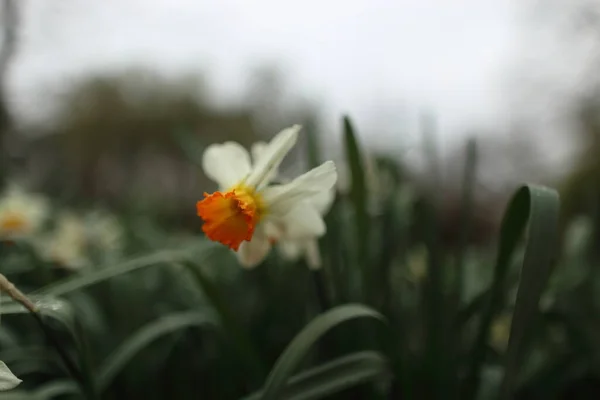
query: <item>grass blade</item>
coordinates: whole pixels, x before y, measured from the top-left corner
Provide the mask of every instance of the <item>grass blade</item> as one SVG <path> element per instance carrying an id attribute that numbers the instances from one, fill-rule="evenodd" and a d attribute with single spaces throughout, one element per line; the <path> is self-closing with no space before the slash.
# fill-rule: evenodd
<path id="1" fill-rule="evenodd" d="M 217 325 L 213 317 L 195 312 L 183 312 L 179 313 L 174 313 L 160 318 L 144 326 L 131 336 L 107 357 L 100 368 L 97 379 L 97 387 L 100 393 L 107 389 L 112 381 L 127 364 L 130 361 L 141 351 L 150 344 L 161 337 L 182 329 L 194 326 Z"/>
<path id="2" fill-rule="evenodd" d="M 520 296 L 518 318 L 514 320 L 518 325 L 512 327 L 506 364 L 507 369 L 503 385 L 504 396 L 512 391 L 513 382 L 517 369 L 515 362 L 519 359 L 515 352 L 520 348 L 523 334 L 529 322 L 526 318 L 532 317 L 543 289 L 549 276 L 551 263 L 556 243 L 559 201 L 557 193 L 553 190 L 533 185 L 525 185 L 516 191 L 508 206 L 502 222 L 499 247 L 487 306 L 480 323 L 466 380 L 463 389 L 463 399 L 474 399 L 479 388 L 481 367 L 485 360 L 487 339 L 492 321 L 501 309 L 505 299 L 509 265 L 515 251 L 529 221 L 529 235 L 526 245 L 519 289 Z M 516 336 L 512 336 L 516 328 Z"/>
<path id="3" fill-rule="evenodd" d="M 311 321 L 294 339 L 279 358 L 269 375 L 266 382 L 262 400 L 273 400 L 280 399 L 286 384 L 291 375 L 307 354 L 313 345 L 325 334 L 333 328 L 344 322 L 359 318 L 373 318 L 381 321 L 385 321 L 384 317 L 376 311 L 363 305 L 355 304 L 350 304 L 334 308 L 320 315 Z"/>
<path id="4" fill-rule="evenodd" d="M 464 292 L 463 288 L 464 276 L 464 263 L 465 253 L 468 243 L 472 219 L 472 211 L 474 200 L 476 179 L 477 157 L 477 149 L 475 139 L 468 140 L 467 147 L 463 183 L 461 205 L 459 225 L 460 226 L 458 247 L 456 254 L 456 260 L 455 293 L 459 296 Z"/>
<path id="5" fill-rule="evenodd" d="M 347 355 L 308 370 L 294 376 L 289 380 L 280 398 L 282 400 L 312 400 L 321 399 L 357 385 L 369 382 L 384 380 L 390 377 L 389 365 L 387 359 L 378 352 L 370 351 L 362 351 Z M 263 390 L 242 399 L 246 400 L 260 400 L 263 395 Z"/>
<path id="6" fill-rule="evenodd" d="M 207 258 L 211 256 L 213 248 L 209 242 L 205 242 L 193 249 L 167 250 L 160 251 L 150 255 L 137 258 L 116 265 L 111 267 L 101 268 L 93 272 L 87 274 L 75 276 L 45 287 L 31 293 L 33 295 L 42 295 L 61 296 L 74 291 L 79 290 L 130 272 L 146 267 L 163 263 L 172 263 L 189 259 L 194 254 L 201 251 L 201 255 Z"/>
<path id="7" fill-rule="evenodd" d="M 238 322 L 228 305 L 224 300 L 216 287 L 211 280 L 207 278 L 199 266 L 191 263 L 185 263 L 185 266 L 192 275 L 210 303 L 218 314 L 222 326 L 230 336 L 239 354 L 238 355 L 243 358 L 246 365 L 246 374 L 250 379 L 250 384 L 264 379 L 266 369 L 259 353 L 243 328 Z"/>
<path id="8" fill-rule="evenodd" d="M 527 333 L 533 320 L 537 317 L 539 301 L 550 277 L 557 253 L 559 212 L 560 208 L 559 195 L 555 190 L 539 186 L 530 185 L 522 189 L 516 194 L 528 199 L 529 228 L 528 240 L 525 252 L 513 315 L 510 334 L 505 363 L 505 372 L 501 386 L 500 399 L 511 399 L 515 381 L 519 371 L 520 364 L 526 351 Z"/>
<path id="9" fill-rule="evenodd" d="M 351 197 L 354 208 L 357 234 L 358 258 L 359 264 L 362 272 L 363 294 L 370 304 L 370 296 L 369 292 L 370 284 L 370 272 L 368 263 L 369 229 L 369 218 L 367 210 L 367 190 L 363 156 L 353 127 L 349 117 L 345 116 L 343 120 L 345 144 L 346 156 L 349 166 L 351 174 Z"/>

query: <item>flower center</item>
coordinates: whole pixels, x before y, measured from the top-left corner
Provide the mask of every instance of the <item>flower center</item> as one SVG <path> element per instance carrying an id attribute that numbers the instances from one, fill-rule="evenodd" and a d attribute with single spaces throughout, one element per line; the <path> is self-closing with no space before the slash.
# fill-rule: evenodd
<path id="1" fill-rule="evenodd" d="M 264 212 L 264 203 L 260 195 L 250 188 L 239 185 L 224 193 L 218 191 L 212 194 L 203 193 L 205 198 L 197 203 L 197 214 L 204 222 L 202 229 L 209 239 L 220 242 L 237 251 L 242 241 L 251 241 L 255 228 Z"/>
<path id="2" fill-rule="evenodd" d="M 16 213 L 9 213 L 3 217 L 0 221 L 0 230 L 3 232 L 7 232 L 12 233 L 21 231 L 27 226 L 27 222 L 23 215 Z"/>

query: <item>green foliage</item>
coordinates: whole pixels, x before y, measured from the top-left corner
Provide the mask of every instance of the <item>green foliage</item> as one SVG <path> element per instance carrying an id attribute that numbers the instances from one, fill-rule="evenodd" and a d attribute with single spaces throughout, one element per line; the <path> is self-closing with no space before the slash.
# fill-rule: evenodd
<path id="1" fill-rule="evenodd" d="M 600 374 L 598 277 L 589 250 L 593 229 L 569 229 L 562 253 L 559 238 L 559 197 L 554 190 L 536 185 L 524 185 L 516 190 L 504 213 L 496 248 L 475 246 L 469 241 L 476 191 L 477 146 L 472 140 L 467 147 L 457 245 L 445 247 L 441 235 L 443 195 L 440 182 L 422 192 L 407 180 L 401 161 L 378 158 L 373 175 L 366 172 L 368 153 L 359 143 L 351 120 L 345 117 L 341 128 L 352 185 L 349 193 L 339 193 L 326 219 L 328 232 L 320 242 L 323 270 L 309 271 L 304 260 L 289 263 L 276 249 L 256 270 L 241 270 L 230 250 L 191 233 L 176 235 L 163 227 L 127 220 L 126 251 L 113 263 L 94 263 L 92 268 L 57 272 L 57 265 L 36 257 L 35 249 L 19 246 L 3 248 L 2 256 L 12 267 L 3 272 L 36 301 L 49 326 L 86 376 L 93 377 L 93 386 L 100 398 L 244 399 L 451 399 L 559 398 L 568 386 L 585 374 Z M 0 357 L 24 383 L 6 396 L 19 399 L 84 398 L 31 320 L 23 315 L 23 308 L 2 297 L 0 335 Z M 201 148 L 183 132 L 177 138 L 191 164 L 199 164 Z M 308 150 L 311 166 L 322 157 L 315 137 L 310 136 Z M 33 258 L 39 266 L 34 270 L 25 265 Z M 380 179 L 376 194 L 369 179 Z M 428 151 L 433 155 L 433 142 L 429 142 Z"/>

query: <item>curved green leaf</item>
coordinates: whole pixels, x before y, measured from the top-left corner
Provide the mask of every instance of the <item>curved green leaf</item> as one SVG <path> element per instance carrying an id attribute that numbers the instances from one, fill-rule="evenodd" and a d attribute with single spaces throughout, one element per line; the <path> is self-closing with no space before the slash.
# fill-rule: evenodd
<path id="1" fill-rule="evenodd" d="M 72 395 L 80 393 L 79 389 L 76 384 L 71 381 L 64 381 L 60 380 L 62 381 L 57 381 L 48 383 L 42 386 L 34 392 L 35 400 L 48 400 L 53 399 L 59 396 Z"/>
<path id="2" fill-rule="evenodd" d="M 514 384 L 524 355 L 527 350 L 526 346 L 528 339 L 527 333 L 530 329 L 532 322 L 538 315 L 540 298 L 548 282 L 556 260 L 557 253 L 560 205 L 559 195 L 555 190 L 539 186 L 530 186 L 521 190 L 522 196 L 528 197 L 529 203 L 529 223 L 528 242 L 525 252 L 520 282 L 518 287 L 505 363 L 505 372 L 501 387 L 501 398 L 507 399 L 511 398 Z"/>
<path id="3" fill-rule="evenodd" d="M 320 399 L 346 389 L 363 383 L 388 379 L 391 375 L 388 360 L 378 352 L 372 351 L 362 351 L 347 355 L 308 370 L 294 376 L 289 380 L 280 398 L 282 400 L 313 400 Z M 260 400 L 263 395 L 263 390 L 242 399 L 246 400 Z"/>
<path id="4" fill-rule="evenodd" d="M 525 185 L 516 191 L 507 209 L 502 222 L 498 253 L 486 311 L 482 317 L 475 343 L 468 376 L 465 382 L 465 393 L 463 398 L 470 399 L 475 398 L 479 386 L 481 366 L 485 360 L 486 345 L 492 321 L 501 309 L 506 295 L 507 278 L 510 261 L 528 223 L 529 228 L 521 274 L 507 354 L 504 379 L 502 386 L 502 398 L 508 398 L 512 390 L 513 381 L 517 374 L 518 364 L 523 351 L 523 338 L 526 330 L 535 314 L 540 297 L 550 275 L 557 245 L 559 206 L 559 197 L 556 191 L 548 188 L 534 185 Z"/>
<path id="5" fill-rule="evenodd" d="M 4 400 L 50 400 L 62 395 L 73 395 L 79 393 L 79 388 L 71 381 L 61 380 L 48 383 L 42 386 L 38 389 L 34 391 L 18 390 L 13 390 L 7 393 L 3 393 L 1 397 Z"/>
<path id="6" fill-rule="evenodd" d="M 356 237 L 358 248 L 358 259 L 362 274 L 364 289 L 363 295 L 369 296 L 368 292 L 370 279 L 370 271 L 368 263 L 369 235 L 369 225 L 367 189 L 363 156 L 353 127 L 349 117 L 345 116 L 343 120 L 346 155 L 351 174 L 351 197 L 355 213 Z"/>
<path id="7" fill-rule="evenodd" d="M 151 255 L 141 257 L 110 267 L 101 268 L 91 273 L 76 276 L 48 286 L 34 292 L 35 295 L 46 295 L 59 296 L 108 280 L 117 276 L 131 272 L 141 268 L 163 263 L 170 263 L 182 261 L 189 259 L 192 255 L 197 256 L 192 251 L 201 252 L 201 256 L 208 258 L 213 253 L 209 250 L 216 248 L 209 242 L 202 242 L 200 248 L 177 250 L 166 250 L 160 251 Z"/>
<path id="8" fill-rule="evenodd" d="M 151 343 L 162 336 L 172 333 L 178 330 L 193 326 L 216 325 L 213 317 L 195 312 L 180 312 L 182 313 L 172 314 L 160 318 L 146 325 L 140 329 L 130 337 L 108 356 L 100 368 L 97 380 L 97 386 L 100 393 L 107 389 L 111 382 L 126 365 L 130 360 Z"/>
<path id="9" fill-rule="evenodd" d="M 353 319 L 362 318 L 373 318 L 385 322 L 385 318 L 378 312 L 366 306 L 358 304 L 349 304 L 334 308 L 320 315 L 311 321 L 294 339 L 279 358 L 269 375 L 266 382 L 262 400 L 273 400 L 280 399 L 286 384 L 291 375 L 305 357 L 310 349 L 322 336 L 333 328 L 342 323 Z"/>

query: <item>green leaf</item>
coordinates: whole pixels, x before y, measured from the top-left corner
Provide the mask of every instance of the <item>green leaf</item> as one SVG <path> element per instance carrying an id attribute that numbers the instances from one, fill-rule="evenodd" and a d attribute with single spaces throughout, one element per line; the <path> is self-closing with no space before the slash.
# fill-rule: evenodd
<path id="1" fill-rule="evenodd" d="M 369 235 L 369 219 L 367 207 L 368 197 L 363 157 L 353 126 L 348 116 L 344 116 L 343 120 L 345 140 L 346 157 L 350 168 L 352 185 L 351 186 L 351 197 L 355 213 L 355 222 L 357 234 L 358 258 L 359 264 L 361 269 L 364 288 L 364 295 L 369 297 L 370 279 L 370 272 L 368 263 Z"/>
<path id="2" fill-rule="evenodd" d="M 136 355 L 153 342 L 163 336 L 192 326 L 216 325 L 214 318 L 210 316 L 196 312 L 182 312 L 180 313 L 174 313 L 158 319 L 144 326 L 132 335 L 106 358 L 99 370 L 97 381 L 97 386 L 100 393 L 107 389 L 112 381 L 121 371 Z"/>
<path id="3" fill-rule="evenodd" d="M 344 322 L 359 318 L 373 318 L 381 321 L 385 321 L 384 317 L 376 311 L 363 305 L 357 304 L 349 304 L 334 308 L 320 315 L 314 319 L 296 336 L 276 362 L 267 379 L 262 400 L 276 400 L 280 399 L 286 384 L 291 375 L 305 357 L 313 345 L 325 334 L 333 328 Z"/>
<path id="4" fill-rule="evenodd" d="M 527 334 L 539 311 L 539 302 L 542 294 L 548 282 L 555 263 L 557 254 L 560 202 L 558 193 L 554 190 L 544 187 L 531 185 L 520 190 L 517 195 L 523 197 L 527 205 L 521 206 L 528 209 L 529 219 L 528 241 L 521 271 L 521 277 L 517 293 L 505 363 L 505 372 L 501 388 L 501 398 L 508 399 L 512 398 L 513 387 L 519 371 L 519 367 L 527 351 L 526 345 L 528 340 Z"/>
<path id="5" fill-rule="evenodd" d="M 113 278 L 142 268 L 164 263 L 172 263 L 188 259 L 194 254 L 193 251 L 201 252 L 200 256 L 206 259 L 212 255 L 212 251 L 215 247 L 209 242 L 202 242 L 193 249 L 173 250 L 163 250 L 150 255 L 141 257 L 110 267 L 104 267 L 90 273 L 76 276 L 45 287 L 32 293 L 35 295 L 44 295 L 61 296 L 66 294 Z"/>
<path id="6" fill-rule="evenodd" d="M 476 180 L 477 156 L 477 148 L 475 139 L 470 139 L 467 144 L 466 159 L 464 171 L 462 192 L 461 207 L 459 223 L 459 241 L 456 256 L 456 263 L 455 292 L 457 296 L 461 296 L 463 292 L 464 272 L 464 263 L 465 253 L 468 243 L 470 232 Z"/>
<path id="7" fill-rule="evenodd" d="M 505 301 L 508 271 L 512 256 L 529 222 L 529 231 L 522 268 L 506 360 L 505 371 L 502 387 L 502 398 L 509 398 L 518 370 L 519 355 L 524 351 L 522 347 L 524 335 L 535 315 L 540 297 L 549 277 L 557 245 L 559 199 L 556 191 L 536 185 L 525 185 L 516 191 L 506 211 L 502 222 L 499 247 L 487 307 L 481 319 L 465 384 L 464 399 L 471 399 L 476 396 L 480 381 L 481 367 L 485 360 L 486 346 L 492 321 L 502 308 Z"/>
<path id="8" fill-rule="evenodd" d="M 35 400 L 46 400 L 53 399 L 59 396 L 70 395 L 80 393 L 79 388 L 71 381 L 55 381 L 46 384 L 42 386 L 34 392 Z"/>
<path id="9" fill-rule="evenodd" d="M 308 119 L 310 120 L 305 121 L 304 126 L 305 135 L 307 142 L 308 163 L 310 168 L 317 167 L 320 163 L 321 157 L 319 143 L 318 130 L 316 122 L 313 118 Z"/>
<path id="10" fill-rule="evenodd" d="M 199 287 L 203 292 L 210 303 L 218 314 L 221 324 L 231 338 L 239 354 L 246 366 L 248 375 L 252 381 L 255 380 L 259 381 L 263 379 L 265 368 L 259 353 L 243 328 L 238 322 L 217 288 L 210 279 L 206 277 L 200 266 L 192 263 L 183 264 L 194 277 Z"/>
<path id="11" fill-rule="evenodd" d="M 387 359 L 378 352 L 370 351 L 362 351 L 341 357 L 305 371 L 290 378 L 279 399 L 284 400 L 312 400 L 321 399 L 357 385 L 365 383 L 386 380 L 391 376 Z M 259 400 L 263 398 L 264 392 L 260 391 L 242 399 L 246 400 Z"/>
<path id="12" fill-rule="evenodd" d="M 2 394 L 2 400 L 50 400 L 62 395 L 72 395 L 80 393 L 78 387 L 71 381 L 60 380 L 48 383 L 42 386 L 38 389 L 34 391 L 19 390 L 15 390 Z"/>

